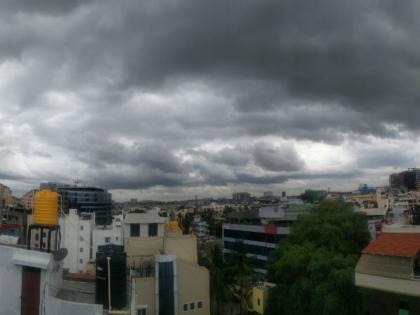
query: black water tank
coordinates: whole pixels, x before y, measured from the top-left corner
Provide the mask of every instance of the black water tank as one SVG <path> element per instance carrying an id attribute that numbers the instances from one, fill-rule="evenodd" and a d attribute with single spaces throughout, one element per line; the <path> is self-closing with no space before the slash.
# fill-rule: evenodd
<path id="1" fill-rule="evenodd" d="M 107 257 L 110 257 L 111 300 L 111 305 L 112 309 L 121 309 L 127 306 L 127 290 L 126 267 L 126 254 L 122 246 L 110 244 L 108 245 L 99 246 L 96 255 L 96 282 L 95 303 L 104 305 L 104 309 L 109 307 L 108 300 L 108 266 Z"/>

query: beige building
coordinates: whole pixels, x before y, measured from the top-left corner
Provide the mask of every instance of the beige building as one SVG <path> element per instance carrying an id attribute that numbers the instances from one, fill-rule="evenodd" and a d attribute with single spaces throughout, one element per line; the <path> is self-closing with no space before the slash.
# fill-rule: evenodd
<path id="1" fill-rule="evenodd" d="M 256 313 L 262 315 L 264 315 L 267 302 L 269 293 L 269 289 L 274 287 L 275 285 L 271 283 L 265 282 L 259 282 L 254 286 L 252 290 L 252 294 L 250 298 L 250 302 L 251 310 Z"/>
<path id="2" fill-rule="evenodd" d="M 192 235 L 183 235 L 176 222 L 165 223 L 165 218 L 161 218 L 155 211 L 150 213 L 127 213 L 124 225 L 124 244 L 131 276 L 132 291 L 131 310 L 132 314 L 152 315 L 167 314 L 174 314 L 209 315 L 210 311 L 209 284 L 209 273 L 207 269 L 198 265 L 197 260 L 197 238 Z"/>
<path id="3" fill-rule="evenodd" d="M 33 206 L 34 194 L 36 190 L 31 190 L 26 193 L 20 198 L 20 202 L 24 208 L 28 210 L 32 210 Z"/>
<path id="4" fill-rule="evenodd" d="M 0 184 L 0 207 L 11 207 L 16 206 L 16 199 L 13 197 L 11 189 L 7 186 L 2 184 Z"/>
<path id="5" fill-rule="evenodd" d="M 356 267 L 355 274 L 355 285 L 370 290 L 370 314 L 375 315 L 408 314 L 420 314 L 420 244 L 420 231 L 418 227 L 396 227 L 397 226 L 388 229 L 364 249 Z"/>

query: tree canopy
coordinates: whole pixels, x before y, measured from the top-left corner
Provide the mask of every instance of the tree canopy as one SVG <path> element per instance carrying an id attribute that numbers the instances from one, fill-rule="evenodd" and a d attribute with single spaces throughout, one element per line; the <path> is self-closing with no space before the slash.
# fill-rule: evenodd
<path id="1" fill-rule="evenodd" d="M 369 236 L 366 217 L 361 214 L 354 213 L 350 206 L 341 201 L 324 201 L 307 214 L 300 217 L 291 228 L 291 232 L 285 241 L 281 242 L 270 258 L 269 271 L 270 280 L 277 285 L 271 290 L 267 308 L 267 315 L 279 315 L 283 314 L 292 315 L 354 315 L 365 314 L 365 298 L 364 293 L 354 285 L 354 268 L 357 262 L 361 251 L 369 242 Z"/>

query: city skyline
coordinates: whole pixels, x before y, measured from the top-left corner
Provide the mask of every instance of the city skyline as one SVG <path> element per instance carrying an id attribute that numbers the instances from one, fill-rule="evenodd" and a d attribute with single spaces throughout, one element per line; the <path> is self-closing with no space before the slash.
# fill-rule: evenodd
<path id="1" fill-rule="evenodd" d="M 354 1 L 350 4 L 329 0 L 312 3 L 297 1 L 214 1 L 210 2 L 186 0 L 168 3 L 161 1 L 68 1 L 59 5 L 54 1 L 8 1 L 0 4 L 0 53 L 0 91 L 2 98 L 0 109 L 0 181 L 20 195 L 44 181 L 72 182 L 76 177 L 89 184 L 109 189 L 116 200 L 139 199 L 186 199 L 196 196 L 228 196 L 237 191 L 302 191 L 307 188 L 320 189 L 352 190 L 361 183 L 377 186 L 386 185 L 390 174 L 418 165 L 419 132 L 417 103 L 420 96 L 418 85 L 420 57 L 415 39 L 420 26 L 416 13 L 420 11 L 420 4 L 410 0 L 404 7 L 390 1 L 376 2 Z"/>

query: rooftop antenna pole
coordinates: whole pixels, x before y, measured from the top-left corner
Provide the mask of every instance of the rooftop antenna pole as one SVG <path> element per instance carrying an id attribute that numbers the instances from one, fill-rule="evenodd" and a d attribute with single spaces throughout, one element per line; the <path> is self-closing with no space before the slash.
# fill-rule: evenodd
<path id="1" fill-rule="evenodd" d="M 107 257 L 108 276 L 108 301 L 109 311 L 110 313 L 112 309 L 111 304 L 111 282 L 110 267 L 110 263 L 111 257 Z"/>

